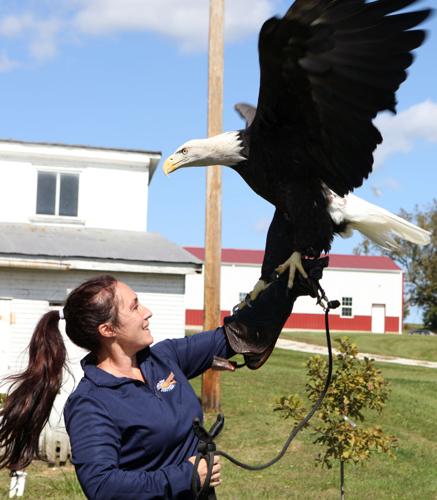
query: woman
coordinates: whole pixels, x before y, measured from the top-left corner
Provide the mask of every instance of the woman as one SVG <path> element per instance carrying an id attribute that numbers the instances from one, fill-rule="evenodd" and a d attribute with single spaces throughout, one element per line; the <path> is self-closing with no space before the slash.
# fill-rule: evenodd
<path id="1" fill-rule="evenodd" d="M 19 469 L 25 468 L 38 453 L 38 437 L 48 418 L 55 398 L 61 386 L 66 351 L 58 326 L 59 319 L 65 319 L 66 333 L 75 344 L 91 352 L 82 361 L 84 376 L 66 403 L 64 417 L 72 448 L 72 458 L 80 483 L 87 497 L 109 499 L 192 498 L 191 483 L 197 440 L 192 428 L 193 418 L 202 418 L 202 409 L 188 381 L 211 367 L 214 356 L 227 358 L 238 352 L 244 353 L 250 367 L 258 368 L 270 354 L 270 345 L 257 350 L 253 339 L 267 331 L 270 344 L 277 339 L 271 337 L 271 329 L 265 327 L 266 311 L 274 311 L 275 321 L 281 316 L 280 331 L 297 295 L 312 293 L 307 286 L 294 286 L 292 295 L 285 294 L 283 285 L 273 285 L 261 294 L 253 306 L 230 318 L 224 327 L 187 338 L 163 341 L 150 348 L 153 341 L 149 326 L 152 313 L 140 304 L 134 291 L 125 284 L 110 276 L 100 276 L 84 283 L 70 293 L 60 314 L 56 311 L 47 312 L 38 323 L 29 346 L 29 363 L 26 371 L 12 378 L 13 386 L 0 415 L 0 446 L 3 450 L 0 459 L 0 467 Z M 210 487 L 220 485 L 220 464 L 216 456 Z M 206 476 L 206 463 L 202 460 L 198 470 L 199 481 L 202 486 Z M 309 264 L 315 269 L 321 271 L 321 265 Z"/>

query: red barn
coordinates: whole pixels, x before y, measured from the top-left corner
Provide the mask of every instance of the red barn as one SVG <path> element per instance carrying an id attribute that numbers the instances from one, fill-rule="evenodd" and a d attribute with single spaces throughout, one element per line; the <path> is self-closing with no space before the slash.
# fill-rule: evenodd
<path id="1" fill-rule="evenodd" d="M 341 307 L 330 314 L 330 326 L 333 331 L 358 331 L 378 333 L 401 333 L 403 317 L 403 272 L 390 258 L 382 256 L 339 255 L 331 254 L 329 268 L 325 270 L 322 285 L 331 300 L 336 299 L 341 302 Z M 259 277 L 264 250 L 222 249 L 221 281 L 221 308 L 223 316 L 227 315 L 235 304 L 251 289 Z M 304 330 L 324 330 L 324 313 L 320 306 L 316 305 L 314 299 L 303 297 L 297 300 L 292 313 L 284 328 Z M 201 328 L 203 321 L 203 274 L 186 275 L 185 305 L 186 309 L 186 328 Z M 204 249 L 197 247 L 185 247 L 185 249 L 201 260 L 204 261 Z"/>

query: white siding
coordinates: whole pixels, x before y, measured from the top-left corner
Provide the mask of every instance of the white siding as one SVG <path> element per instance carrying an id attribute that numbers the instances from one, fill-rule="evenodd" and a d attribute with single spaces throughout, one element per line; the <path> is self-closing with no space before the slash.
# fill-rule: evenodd
<path id="1" fill-rule="evenodd" d="M 185 276 L 175 275 L 149 275 L 147 280 L 142 279 L 142 277 L 132 274 L 126 274 L 122 279 L 137 292 L 140 302 L 149 308 L 153 315 L 150 321 L 151 332 L 155 342 L 168 338 L 182 338 L 185 334 L 185 310 L 184 306 Z"/>
<path id="2" fill-rule="evenodd" d="M 201 274 L 196 273 L 196 274 L 187 275 L 185 282 L 185 309 L 203 309 L 204 298 L 203 293 L 204 280 L 203 273 Z"/>
<path id="3" fill-rule="evenodd" d="M 27 366 L 28 358 L 27 348 L 30 341 L 31 336 L 36 325 L 35 319 L 39 319 L 44 313 L 48 311 L 48 301 L 38 300 L 18 300 L 14 299 L 12 302 L 12 312 L 15 319 L 15 323 L 11 325 L 8 368 L 12 372 L 22 371 Z"/>
<path id="4" fill-rule="evenodd" d="M 185 318 L 184 299 L 183 295 L 170 295 L 154 293 L 138 293 L 139 300 L 150 309 L 153 315 L 150 321 L 150 329 L 155 343 L 168 338 L 182 338 L 185 334 Z"/>
<path id="5" fill-rule="evenodd" d="M 7 298 L 0 298 L 0 378 L 1 378 L 7 375 L 9 370 L 9 361 L 10 339 L 10 326 L 12 318 L 11 310 L 12 300 Z"/>
<path id="6" fill-rule="evenodd" d="M 85 221 L 86 227 L 91 227 L 126 230 L 147 231 L 148 172 L 144 171 L 110 168 L 101 168 L 89 167 L 82 172 L 80 179 L 79 218 Z"/>
<path id="7" fill-rule="evenodd" d="M 341 300 L 342 297 L 353 297 L 353 315 L 371 316 L 371 304 L 384 304 L 386 307 L 386 316 L 402 316 L 402 272 L 393 271 L 386 271 L 380 270 L 376 271 L 368 270 L 327 269 L 324 273 L 322 284 L 329 298 Z"/>
<path id="8" fill-rule="evenodd" d="M 221 268 L 221 309 L 229 311 L 239 302 L 239 293 L 249 293 L 260 276 L 260 267 L 256 266 L 242 265 L 230 265 L 224 264 Z M 204 280 L 203 273 L 190 274 L 186 276 L 186 281 L 185 304 L 186 309 L 203 309 L 204 297 L 203 298 L 204 288 Z"/>
<path id="9" fill-rule="evenodd" d="M 4 143 L 0 142 L 0 222 L 9 222 L 24 223 L 31 222 L 67 224 L 75 222 L 88 227 L 142 231 L 147 231 L 148 191 L 150 156 L 146 153 L 98 150 L 63 147 L 37 146 L 33 145 Z M 40 216 L 36 214 L 37 176 L 38 170 L 79 174 L 78 216 L 71 221 L 64 217 Z"/>
<path id="10" fill-rule="evenodd" d="M 239 265 L 223 265 L 221 274 L 222 278 L 221 293 L 221 299 L 222 309 L 231 310 L 234 306 L 240 302 L 239 295 L 241 293 L 247 293 L 251 291 L 253 287 L 260 277 L 261 272 L 261 268 L 257 266 Z"/>
<path id="11" fill-rule="evenodd" d="M 10 326 L 9 366 L 12 371 L 19 370 L 27 360 L 26 348 L 38 320 L 49 308 L 49 303 L 64 301 L 68 292 L 82 282 L 96 275 L 96 273 L 80 272 L 65 272 L 29 270 L 0 270 L 0 297 L 13 297 L 11 304 L 11 312 L 15 319 L 15 324 Z M 172 337 L 183 337 L 185 324 L 184 293 L 184 275 L 139 275 L 131 273 L 119 273 L 114 276 L 126 283 L 138 293 L 140 299 L 152 312 L 151 329 L 156 341 Z M 77 364 L 80 359 L 76 352 L 69 348 L 69 352 Z"/>
<path id="12" fill-rule="evenodd" d="M 29 221 L 29 216 L 34 215 L 36 208 L 36 171 L 30 162 L 20 161 L 5 161 L 0 159 L 0 222 L 10 222 L 25 223 Z"/>
<path id="13" fill-rule="evenodd" d="M 352 308 L 353 316 L 364 316 L 371 317 L 372 304 L 381 304 L 385 306 L 385 313 L 387 317 L 398 317 L 401 330 L 403 284 L 401 271 L 333 268 L 325 270 L 321 284 L 330 300 L 337 299 L 341 301 L 343 297 L 352 297 Z M 261 267 L 257 265 L 222 264 L 221 271 L 221 311 L 228 311 L 239 302 L 239 292 L 250 292 L 260 275 Z M 194 274 L 186 276 L 186 290 L 185 303 L 186 309 L 199 310 L 203 309 L 203 274 Z M 293 309 L 293 313 L 308 314 L 323 314 L 322 310 L 311 297 L 299 297 Z"/>

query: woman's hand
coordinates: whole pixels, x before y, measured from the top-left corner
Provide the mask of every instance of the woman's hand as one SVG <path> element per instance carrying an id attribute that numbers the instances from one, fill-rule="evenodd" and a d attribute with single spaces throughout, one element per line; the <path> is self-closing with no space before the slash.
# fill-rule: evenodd
<path id="1" fill-rule="evenodd" d="M 221 483 L 220 473 L 221 469 L 220 458 L 219 456 L 214 455 L 214 463 L 210 483 L 209 483 L 211 487 L 218 487 Z M 203 487 L 206 477 L 207 473 L 207 463 L 205 459 L 201 459 L 199 463 L 197 471 L 199 476 L 200 482 L 201 487 Z M 194 465 L 196 457 L 194 456 L 187 459 Z"/>

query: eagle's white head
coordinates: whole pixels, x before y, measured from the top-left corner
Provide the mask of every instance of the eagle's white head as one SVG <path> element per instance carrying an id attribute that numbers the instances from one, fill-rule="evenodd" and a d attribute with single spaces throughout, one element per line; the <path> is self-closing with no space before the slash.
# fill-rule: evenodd
<path id="1" fill-rule="evenodd" d="M 166 160 L 163 167 L 164 172 L 168 174 L 180 168 L 194 166 L 227 165 L 227 166 L 234 165 L 246 159 L 242 154 L 243 146 L 238 132 L 225 132 L 225 133 L 204 139 L 197 139 L 188 141 L 181 146 L 170 156 Z"/>

